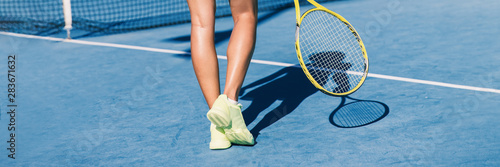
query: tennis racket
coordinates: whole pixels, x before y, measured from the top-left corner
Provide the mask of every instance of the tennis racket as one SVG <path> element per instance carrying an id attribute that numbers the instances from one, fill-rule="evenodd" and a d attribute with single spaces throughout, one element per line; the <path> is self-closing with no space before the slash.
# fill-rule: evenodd
<path id="1" fill-rule="evenodd" d="M 306 0 L 315 7 L 308 10 L 301 15 L 299 0 L 294 0 L 296 12 L 297 27 L 295 37 L 295 43 L 297 54 L 301 67 L 308 78 L 316 88 L 327 94 L 337 96 L 343 96 L 348 95 L 358 90 L 365 80 L 368 73 L 368 57 L 363 43 L 360 37 L 353 27 L 348 21 L 338 14 L 322 6 L 313 0 Z"/>

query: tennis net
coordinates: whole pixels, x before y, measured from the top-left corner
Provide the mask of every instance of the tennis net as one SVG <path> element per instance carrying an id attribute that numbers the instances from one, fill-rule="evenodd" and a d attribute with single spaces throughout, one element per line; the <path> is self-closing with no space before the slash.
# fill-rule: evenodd
<path id="1" fill-rule="evenodd" d="M 157 27 L 189 22 L 190 18 L 189 10 L 186 0 L 144 0 L 138 1 L 116 0 L 71 0 L 72 19 L 73 29 L 85 30 L 86 31 L 104 33 L 117 33 Z M 64 24 L 63 5 L 62 0 L 0 0 L 0 31 L 7 31 L 28 34 L 45 35 L 57 33 L 63 30 Z M 287 7 L 293 6 L 293 0 L 259 0 L 259 11 L 281 9 Z M 228 0 L 216 0 L 217 9 L 216 12 L 216 17 L 230 16 L 231 14 Z"/>

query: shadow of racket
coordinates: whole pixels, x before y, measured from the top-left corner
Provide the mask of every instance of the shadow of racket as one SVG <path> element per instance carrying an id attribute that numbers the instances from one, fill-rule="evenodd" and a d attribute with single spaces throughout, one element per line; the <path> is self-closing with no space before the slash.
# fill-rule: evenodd
<path id="1" fill-rule="evenodd" d="M 389 107 L 385 104 L 381 102 L 377 101 L 369 100 L 363 100 L 357 99 L 347 96 L 343 96 L 340 105 L 330 114 L 329 119 L 330 123 L 335 126 L 342 128 L 352 128 L 364 126 L 374 123 L 382 119 L 389 114 Z M 348 98 L 351 102 L 347 103 L 346 102 Z"/>

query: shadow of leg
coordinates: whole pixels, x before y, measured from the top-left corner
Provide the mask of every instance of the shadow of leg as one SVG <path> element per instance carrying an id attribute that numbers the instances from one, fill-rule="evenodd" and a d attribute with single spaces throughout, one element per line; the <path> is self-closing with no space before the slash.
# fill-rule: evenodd
<path id="1" fill-rule="evenodd" d="M 269 99 L 257 98 L 253 100 L 249 107 L 244 110 L 242 114 L 244 118 L 245 122 L 247 126 L 253 122 L 260 113 L 274 103 L 277 99 Z"/>
<path id="2" fill-rule="evenodd" d="M 255 139 L 257 138 L 260 133 L 261 130 L 271 125 L 290 113 L 297 108 L 297 107 L 303 99 L 301 98 L 297 98 L 295 99 L 287 99 L 283 101 L 280 105 L 273 110 L 266 114 L 262 120 L 250 131 L 253 135 Z"/>

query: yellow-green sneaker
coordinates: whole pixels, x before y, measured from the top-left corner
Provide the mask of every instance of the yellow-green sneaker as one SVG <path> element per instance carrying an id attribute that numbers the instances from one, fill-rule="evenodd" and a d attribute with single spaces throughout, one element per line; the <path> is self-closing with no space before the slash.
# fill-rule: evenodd
<path id="1" fill-rule="evenodd" d="M 223 127 L 224 129 L 225 134 L 231 143 L 243 145 L 254 145 L 254 139 L 252 134 L 248 130 L 242 115 L 241 110 L 241 104 L 235 105 L 227 102 L 229 110 L 229 114 L 231 117 L 231 122 L 230 126 L 226 127 Z"/>
<path id="2" fill-rule="evenodd" d="M 227 138 L 224 133 L 224 129 L 216 126 L 217 125 L 211 124 L 210 129 L 211 134 L 211 138 L 210 145 L 209 144 L 210 149 L 226 149 L 230 147 L 231 145 L 230 141 Z"/>
<path id="3" fill-rule="evenodd" d="M 207 118 L 214 124 L 218 127 L 220 127 L 224 128 L 229 126 L 231 122 L 230 114 L 229 111 L 228 100 L 226 95 L 222 94 L 216 100 L 207 114 Z"/>

